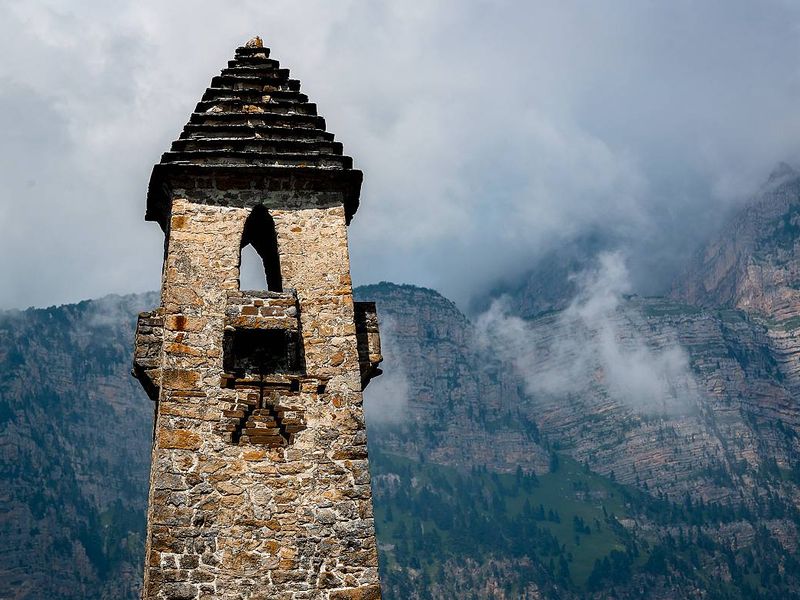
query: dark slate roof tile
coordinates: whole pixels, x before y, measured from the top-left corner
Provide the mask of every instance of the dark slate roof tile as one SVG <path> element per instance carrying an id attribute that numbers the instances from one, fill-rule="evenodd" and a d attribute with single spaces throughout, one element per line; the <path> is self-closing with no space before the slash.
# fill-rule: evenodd
<path id="1" fill-rule="evenodd" d="M 290 189 L 335 192 L 341 194 L 348 223 L 358 207 L 362 174 L 353 168 L 353 159 L 344 155 L 342 146 L 326 128 L 325 120 L 317 114 L 317 107 L 300 89 L 300 81 L 290 78 L 290 72 L 269 56 L 269 49 L 260 47 L 260 40 L 255 39 L 247 46 L 238 48 L 234 57 L 208 87 L 179 137 L 154 168 L 148 191 L 147 219 L 158 221 L 165 229 L 168 217 L 171 185 L 209 186 L 213 190 L 218 185 L 233 186 L 237 189 Z M 211 201 L 207 195 L 203 201 Z"/>
<path id="2" fill-rule="evenodd" d="M 317 105 L 310 102 L 307 95 L 300 93 L 300 82 L 290 78 L 290 70 L 279 67 L 279 62 L 269 58 L 269 49 L 258 47 L 241 47 L 236 50 L 235 57 L 219 75 L 213 78 L 180 137 L 162 157 L 161 164 L 248 166 L 256 165 L 317 167 L 321 169 L 352 169 L 352 159 L 342 156 L 341 144 L 333 141 L 333 135 L 325 130 L 325 120 L 317 114 Z"/>

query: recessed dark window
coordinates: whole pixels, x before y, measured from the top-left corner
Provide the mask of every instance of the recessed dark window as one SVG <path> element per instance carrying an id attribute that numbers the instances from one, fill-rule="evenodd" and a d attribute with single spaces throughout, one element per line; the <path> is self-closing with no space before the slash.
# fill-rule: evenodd
<path id="1" fill-rule="evenodd" d="M 280 329 L 239 329 L 225 333 L 224 344 L 224 370 L 238 377 L 256 377 L 273 374 L 284 374 L 297 373 L 299 369 L 298 340 L 296 332 Z"/>

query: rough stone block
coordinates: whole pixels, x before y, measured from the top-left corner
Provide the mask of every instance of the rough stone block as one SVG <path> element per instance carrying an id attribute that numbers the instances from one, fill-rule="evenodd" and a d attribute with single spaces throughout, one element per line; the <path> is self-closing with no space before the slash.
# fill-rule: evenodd
<path id="1" fill-rule="evenodd" d="M 189 390 L 198 388 L 200 383 L 200 373 L 196 371 L 181 369 L 165 369 L 162 376 L 163 387 L 169 390 Z"/>
<path id="2" fill-rule="evenodd" d="M 381 600 L 381 592 L 379 584 L 371 584 L 373 585 L 363 586 L 363 587 L 331 591 L 329 598 L 332 600 Z"/>
<path id="3" fill-rule="evenodd" d="M 161 432 L 159 439 L 159 446 L 162 448 L 172 448 L 179 449 L 196 450 L 200 448 L 203 442 L 202 436 L 198 433 L 187 430 L 165 430 Z"/>

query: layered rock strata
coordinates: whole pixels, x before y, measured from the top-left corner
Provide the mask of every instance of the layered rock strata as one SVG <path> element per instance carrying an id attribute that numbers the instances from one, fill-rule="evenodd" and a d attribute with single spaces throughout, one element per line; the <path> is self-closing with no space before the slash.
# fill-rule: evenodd
<path id="1" fill-rule="evenodd" d="M 730 219 L 716 236 L 700 248 L 686 270 L 673 284 L 671 296 L 680 301 L 704 307 L 730 307 L 746 311 L 767 328 L 771 348 L 793 393 L 800 393 L 800 250 L 800 174 L 789 165 L 780 164 L 756 197 Z"/>

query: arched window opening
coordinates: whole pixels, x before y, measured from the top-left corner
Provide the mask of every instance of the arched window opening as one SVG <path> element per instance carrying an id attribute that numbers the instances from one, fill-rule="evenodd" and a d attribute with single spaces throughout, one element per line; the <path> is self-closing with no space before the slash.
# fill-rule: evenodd
<path id="1" fill-rule="evenodd" d="M 251 213 L 245 223 L 241 244 L 240 279 L 240 289 L 265 289 L 277 292 L 282 292 L 282 282 L 276 232 L 274 222 L 266 209 L 262 206 L 258 206 Z"/>

